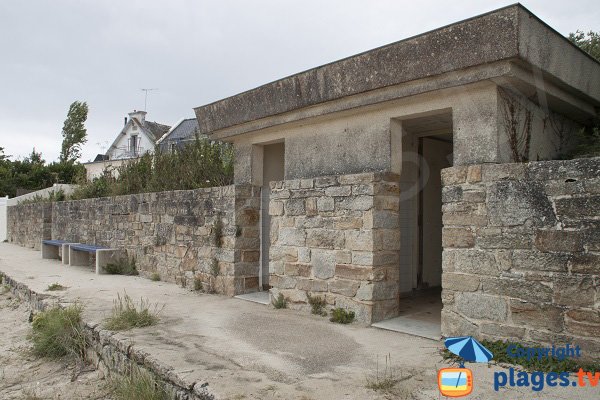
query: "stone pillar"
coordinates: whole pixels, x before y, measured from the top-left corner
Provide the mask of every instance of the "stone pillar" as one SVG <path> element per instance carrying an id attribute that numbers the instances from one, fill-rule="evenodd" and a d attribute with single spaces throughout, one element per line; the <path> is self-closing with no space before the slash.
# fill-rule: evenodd
<path id="1" fill-rule="evenodd" d="M 399 226 L 399 184 L 397 175 L 380 173 L 357 174 L 281 181 L 272 183 L 269 211 L 272 217 L 271 234 L 270 267 L 272 295 L 284 294 L 292 308 L 309 309 L 308 296 L 320 296 L 326 300 L 329 308 L 339 307 L 354 311 L 358 321 L 369 323 L 397 315 L 398 310 L 400 233 Z"/>

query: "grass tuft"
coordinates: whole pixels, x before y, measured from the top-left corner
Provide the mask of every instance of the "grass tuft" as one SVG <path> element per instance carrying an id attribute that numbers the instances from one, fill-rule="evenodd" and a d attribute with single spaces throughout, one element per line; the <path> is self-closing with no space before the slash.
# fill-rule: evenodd
<path id="1" fill-rule="evenodd" d="M 58 283 L 52 283 L 54 284 L 50 284 L 46 290 L 49 291 L 60 291 L 65 290 L 68 288 Z"/>
<path id="2" fill-rule="evenodd" d="M 203 283 L 201 278 L 199 277 L 195 277 L 194 280 L 194 290 L 197 291 L 202 291 L 203 289 Z"/>
<path id="3" fill-rule="evenodd" d="M 280 293 L 277 298 L 272 301 L 274 308 L 279 309 L 283 309 L 287 308 L 287 301 L 285 297 Z"/>
<path id="4" fill-rule="evenodd" d="M 115 275 L 138 275 L 135 259 L 133 258 L 121 258 L 118 262 L 114 263 L 109 263 L 104 267 L 104 271 L 108 274 Z"/>
<path id="5" fill-rule="evenodd" d="M 377 358 L 377 365 L 376 374 L 372 377 L 367 378 L 366 387 L 367 388 L 375 391 L 379 391 L 388 393 L 392 392 L 400 380 L 394 374 L 391 362 L 391 354 L 387 354 L 385 358 L 385 367 L 383 371 L 380 371 L 379 366 L 379 355 Z"/>
<path id="6" fill-rule="evenodd" d="M 161 281 L 161 278 L 159 273 L 155 272 L 153 273 L 152 274 L 150 278 L 153 281 Z"/>
<path id="7" fill-rule="evenodd" d="M 167 393 L 160 386 L 154 377 L 148 372 L 135 366 L 127 375 L 112 377 L 109 382 L 115 400 L 164 400 L 168 399 Z"/>
<path id="8" fill-rule="evenodd" d="M 330 321 L 333 322 L 343 324 L 348 324 L 353 322 L 355 318 L 355 313 L 352 311 L 348 311 L 342 308 L 336 308 L 331 311 L 331 316 Z"/>
<path id="9" fill-rule="evenodd" d="M 114 331 L 121 331 L 134 328 L 145 327 L 157 324 L 159 320 L 158 315 L 160 311 L 155 304 L 152 311 L 148 300 L 140 299 L 139 308 L 131 298 L 125 293 L 122 298 L 119 293 L 117 299 L 113 301 L 114 304 L 111 316 L 105 320 L 105 325 L 106 329 Z"/>
<path id="10" fill-rule="evenodd" d="M 321 297 L 317 296 L 312 296 L 308 295 L 308 301 L 311 306 L 311 313 L 317 315 L 323 316 L 323 317 L 327 316 L 327 312 L 325 308 L 327 304 L 325 299 Z"/>
<path id="11" fill-rule="evenodd" d="M 82 326 L 81 319 L 83 308 L 81 305 L 73 305 L 66 308 L 55 308 L 36 314 L 33 319 L 32 326 L 33 329 L 30 338 L 33 343 L 33 351 L 37 356 L 53 358 L 58 358 L 66 356 L 71 356 L 83 360 L 86 341 Z"/>

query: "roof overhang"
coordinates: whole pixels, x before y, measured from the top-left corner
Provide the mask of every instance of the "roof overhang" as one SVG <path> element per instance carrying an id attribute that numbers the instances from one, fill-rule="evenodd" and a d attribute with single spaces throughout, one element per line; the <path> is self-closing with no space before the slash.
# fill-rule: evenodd
<path id="1" fill-rule="evenodd" d="M 325 103 L 332 103 L 327 109 L 333 112 L 399 98 L 448 87 L 454 87 L 483 80 L 494 80 L 498 83 L 539 87 L 539 77 L 548 86 L 560 91 L 560 97 L 570 97 L 573 108 L 583 107 L 580 114 L 596 114 L 595 108 L 600 106 L 600 64 L 518 3 L 407 39 L 281 79 L 242 93 L 195 109 L 201 134 L 210 134 L 217 139 L 224 139 L 253 130 L 314 116 Z"/>

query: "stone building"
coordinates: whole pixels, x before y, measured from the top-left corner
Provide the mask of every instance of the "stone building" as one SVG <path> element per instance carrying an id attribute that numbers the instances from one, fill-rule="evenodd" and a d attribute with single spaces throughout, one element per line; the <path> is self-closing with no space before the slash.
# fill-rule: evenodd
<path id="1" fill-rule="evenodd" d="M 509 282 L 491 282 L 497 290 L 488 296 L 478 276 L 486 266 L 495 270 L 489 276 L 520 280 L 525 278 L 509 268 L 498 270 L 502 256 L 506 262 L 517 262 L 512 250 L 522 239 L 518 234 L 535 237 L 535 226 L 556 229 L 556 219 L 533 215 L 534 220 L 553 221 L 552 227 L 519 216 L 519 206 L 537 205 L 531 196 L 513 196 L 529 186 L 522 180 L 501 190 L 489 186 L 506 179 L 527 179 L 530 175 L 503 175 L 502 164 L 553 159 L 569 149 L 573 133 L 596 118 L 600 101 L 600 64 L 519 4 L 513 5 L 272 82 L 240 94 L 195 109 L 201 135 L 234 143 L 236 157 L 235 183 L 261 187 L 259 285 L 273 294 L 283 293 L 294 307 L 307 307 L 307 295 L 322 296 L 333 306 L 356 310 L 359 320 L 370 323 L 395 317 L 421 293 L 432 293 L 437 301 L 437 318 L 444 299 L 443 328 L 445 334 L 472 332 L 507 337 L 508 333 L 497 330 L 516 323 L 511 307 L 538 312 L 537 306 L 512 304 L 509 298 L 519 298 L 519 293 L 508 294 Z M 478 234 L 483 226 L 490 246 L 480 246 Z M 535 253 L 517 255 L 531 266 Z M 503 205 L 503 217 L 487 215 Z M 515 208 L 515 223 L 509 223 L 510 206 Z M 505 253 L 496 250 L 511 240 Z M 542 242 L 563 234 L 549 233 Z M 552 293 L 537 301 L 552 301 Z M 590 292 L 592 306 L 598 293 Z"/>

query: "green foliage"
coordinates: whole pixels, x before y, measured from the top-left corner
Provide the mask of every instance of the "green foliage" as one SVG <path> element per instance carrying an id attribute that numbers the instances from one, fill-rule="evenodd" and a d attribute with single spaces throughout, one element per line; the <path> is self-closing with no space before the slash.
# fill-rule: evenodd
<path id="1" fill-rule="evenodd" d="M 540 361 L 537 357 L 530 360 L 524 357 L 515 358 L 508 355 L 507 349 L 510 344 L 515 344 L 518 349 L 524 348 L 519 344 L 500 341 L 494 341 L 484 340 L 480 343 L 493 353 L 493 362 L 501 364 L 519 365 L 528 371 L 557 372 L 577 372 L 580 368 L 593 373 L 600 371 L 600 362 L 590 362 L 582 361 L 576 358 L 566 358 L 562 360 L 552 357 L 543 357 Z M 464 359 L 455 355 L 446 349 L 442 349 L 442 354 L 445 359 L 460 362 Z"/>
<path id="2" fill-rule="evenodd" d="M 272 304 L 274 308 L 279 309 L 283 309 L 287 308 L 287 301 L 285 297 L 280 293 L 277 298 L 273 300 Z"/>
<path id="3" fill-rule="evenodd" d="M 341 308 L 336 308 L 331 311 L 331 316 L 330 321 L 333 322 L 343 324 L 348 324 L 354 321 L 355 317 L 355 313 L 352 311 L 346 311 L 345 309 Z"/>
<path id="4" fill-rule="evenodd" d="M 194 280 L 194 290 L 197 291 L 202 291 L 203 289 L 203 283 L 201 278 L 199 277 L 195 277 Z"/>
<path id="5" fill-rule="evenodd" d="M 70 105 L 66 120 L 65 119 L 62 131 L 63 140 L 59 159 L 61 163 L 65 164 L 69 163 L 73 163 L 81 156 L 81 146 L 87 142 L 87 132 L 85 127 L 85 123 L 87 119 L 88 107 L 86 102 L 75 101 Z"/>
<path id="6" fill-rule="evenodd" d="M 109 263 L 103 268 L 107 274 L 118 275 L 138 275 L 135 259 L 133 258 L 123 258 L 114 263 Z"/>
<path id="7" fill-rule="evenodd" d="M 81 164 L 75 163 L 52 163 L 47 165 L 41 154 L 33 150 L 31 154 L 22 160 L 11 161 L 9 156 L 4 155 L 3 149 L 0 147 L 0 196 L 6 196 L 15 197 L 17 189 L 38 190 L 50 187 L 55 183 L 74 183 L 85 176 L 85 169 Z"/>
<path id="8" fill-rule="evenodd" d="M 153 281 L 161 281 L 161 278 L 159 273 L 158 272 L 154 272 L 153 274 L 152 272 L 150 279 Z"/>
<path id="9" fill-rule="evenodd" d="M 157 324 L 159 320 L 158 315 L 160 311 L 155 304 L 152 311 L 148 300 L 140 299 L 139 308 L 125 292 L 123 298 L 118 293 L 118 298 L 113 301 L 113 309 L 112 314 L 105 322 L 105 328 L 114 331 L 119 331 L 128 330 L 134 328 L 145 327 Z"/>
<path id="10" fill-rule="evenodd" d="M 578 30 L 574 33 L 570 33 L 568 37 L 569 40 L 597 60 L 600 61 L 600 32 L 589 31 L 587 34 L 582 31 Z"/>
<path id="11" fill-rule="evenodd" d="M 120 166 L 116 171 L 118 177 L 114 178 L 109 174 L 84 184 L 73 194 L 72 198 L 78 199 L 151 192 L 178 190 L 188 190 L 197 188 L 227 185 L 233 183 L 233 151 L 230 144 L 198 139 L 194 142 L 173 152 L 163 152 L 157 147 L 154 154 L 147 153 Z"/>
<path id="12" fill-rule="evenodd" d="M 49 202 L 62 201 L 66 200 L 66 196 L 63 190 L 60 189 L 56 191 L 50 191 L 47 196 L 42 196 L 37 194 L 33 197 L 20 201 L 19 204 L 30 204 L 44 202 Z"/>
<path id="13" fill-rule="evenodd" d="M 47 291 L 61 291 L 66 289 L 66 287 L 58 283 L 53 283 L 48 286 Z"/>
<path id="14" fill-rule="evenodd" d="M 323 317 L 327 316 L 327 312 L 325 308 L 327 304 L 325 299 L 321 297 L 308 295 L 308 302 L 311 306 L 311 310 L 312 314 L 323 316 Z"/>
<path id="15" fill-rule="evenodd" d="M 33 348 L 34 354 L 44 357 L 55 358 L 70 356 L 83 360 L 86 342 L 82 326 L 81 317 L 83 309 L 81 305 L 74 305 L 67 308 L 55 308 L 39 313 L 33 318 L 31 339 L 33 343 Z"/>
<path id="16" fill-rule="evenodd" d="M 126 375 L 120 376 L 113 376 L 109 382 L 115 400 L 165 400 L 169 398 L 164 389 L 160 387 L 158 383 L 153 376 L 147 371 L 135 366 Z"/>
<path id="17" fill-rule="evenodd" d="M 562 157 L 567 159 L 589 157 L 596 157 L 600 156 L 600 127 L 590 128 L 582 129 L 576 133 L 574 143 L 575 141 L 575 146 L 565 155 Z"/>

